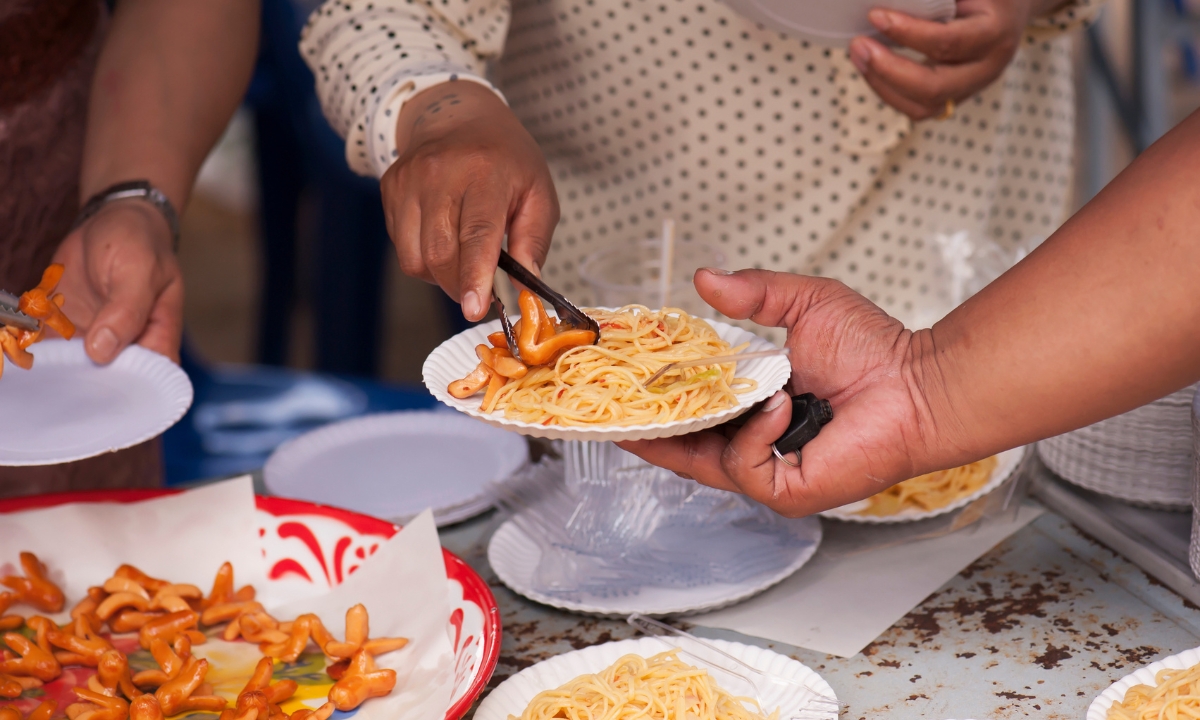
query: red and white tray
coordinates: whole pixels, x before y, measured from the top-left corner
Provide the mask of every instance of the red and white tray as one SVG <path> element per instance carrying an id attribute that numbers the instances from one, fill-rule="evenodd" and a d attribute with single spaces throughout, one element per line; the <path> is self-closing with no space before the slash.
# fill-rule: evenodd
<path id="1" fill-rule="evenodd" d="M 277 497 L 256 496 L 257 514 L 263 552 L 268 564 L 268 582 L 307 582 L 336 587 L 379 547 L 379 541 L 392 537 L 400 528 L 390 522 L 333 507 Z M 459 720 L 485 688 L 498 662 L 502 627 L 496 602 L 486 582 L 460 558 L 443 548 L 446 571 L 451 590 L 450 597 L 451 612 L 447 625 L 455 655 L 455 685 L 445 720 Z M 48 494 L 0 500 L 0 513 L 49 507 L 74 502 L 135 502 L 181 491 L 162 489 L 138 489 Z"/>

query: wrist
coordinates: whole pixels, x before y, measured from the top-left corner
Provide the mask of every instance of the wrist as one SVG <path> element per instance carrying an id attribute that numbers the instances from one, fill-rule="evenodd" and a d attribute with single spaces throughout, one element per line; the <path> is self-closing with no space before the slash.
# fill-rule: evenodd
<path id="1" fill-rule="evenodd" d="M 395 132 L 396 148 L 400 156 L 430 138 L 443 136 L 464 124 L 483 117 L 496 117 L 496 113 L 511 114 L 511 110 L 497 94 L 480 82 L 460 81 L 443 83 L 427 88 L 405 103 L 397 119 Z"/>
<path id="2" fill-rule="evenodd" d="M 156 254 L 175 256 L 174 234 L 166 219 L 153 204 L 139 198 L 125 198 L 110 202 L 99 209 L 92 215 L 79 223 L 78 227 L 85 231 L 85 240 L 88 235 L 107 236 L 111 233 L 117 233 L 139 237 L 150 246 Z"/>
<path id="3" fill-rule="evenodd" d="M 95 194 L 86 201 L 75 222 L 75 227 L 79 227 L 106 209 L 117 204 L 135 202 L 157 214 L 167 228 L 172 250 L 177 252 L 180 232 L 179 217 L 174 206 L 163 192 L 145 180 L 136 180 L 114 184 Z"/>
<path id="4" fill-rule="evenodd" d="M 935 329 L 922 329 L 913 333 L 902 363 L 902 376 L 909 392 L 913 407 L 916 427 L 912 431 L 912 438 L 907 441 L 915 468 L 921 473 L 962 464 L 975 459 L 967 430 L 968 422 L 962 411 L 962 403 L 955 398 L 953 391 L 954 362 L 944 348 L 939 346 Z"/>

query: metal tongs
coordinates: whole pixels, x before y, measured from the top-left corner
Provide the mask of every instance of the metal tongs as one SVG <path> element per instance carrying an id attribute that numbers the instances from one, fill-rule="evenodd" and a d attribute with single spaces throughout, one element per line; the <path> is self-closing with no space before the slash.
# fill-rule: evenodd
<path id="1" fill-rule="evenodd" d="M 842 705 L 834 698 L 823 694 L 799 679 L 787 678 L 774 673 L 761 670 L 722 650 L 713 644 L 672 626 L 635 612 L 627 618 L 628 624 L 649 636 L 656 637 L 668 645 L 673 645 L 679 648 L 681 654 L 690 656 L 703 664 L 746 682 L 754 690 L 759 710 L 765 714 L 770 713 L 767 698 L 777 696 L 781 692 L 799 692 L 799 707 L 790 709 L 780 708 L 780 717 L 792 720 L 832 720 L 839 715 Z"/>
<path id="2" fill-rule="evenodd" d="M 40 326 L 39 321 L 19 311 L 19 297 L 0 289 L 0 324 L 14 327 L 33 332 L 37 331 Z"/>
<path id="3" fill-rule="evenodd" d="M 576 328 L 593 331 L 596 339 L 593 344 L 599 339 L 600 329 L 597 322 L 523 266 L 513 259 L 505 250 L 501 249 L 498 264 L 512 279 L 518 281 L 539 297 L 553 306 L 559 319 Z M 493 290 L 492 298 L 493 304 L 497 310 L 510 351 L 516 359 L 521 360 L 515 334 L 502 302 Z"/>

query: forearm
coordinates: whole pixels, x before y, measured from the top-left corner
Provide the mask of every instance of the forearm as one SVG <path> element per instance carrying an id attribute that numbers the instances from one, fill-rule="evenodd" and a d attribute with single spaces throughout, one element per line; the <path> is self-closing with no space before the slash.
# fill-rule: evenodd
<path id="1" fill-rule="evenodd" d="M 93 82 L 81 182 L 83 199 L 116 182 L 145 178 L 163 190 L 177 207 L 184 207 L 199 167 L 226 126 L 243 95 L 255 62 L 259 22 L 258 0 L 120 0 L 115 11 Z"/>
<path id="2" fill-rule="evenodd" d="M 1200 115 L 1195 113 L 1147 151 L 1031 255 L 928 331 L 913 338 L 917 385 L 929 407 L 928 423 L 940 441 L 928 451 L 950 455 L 928 463 L 942 466 L 1067 431 L 1152 401 L 1200 378 L 1200 300 L 1195 273 L 1200 266 L 1200 241 L 1195 240 L 1200 221 Z"/>

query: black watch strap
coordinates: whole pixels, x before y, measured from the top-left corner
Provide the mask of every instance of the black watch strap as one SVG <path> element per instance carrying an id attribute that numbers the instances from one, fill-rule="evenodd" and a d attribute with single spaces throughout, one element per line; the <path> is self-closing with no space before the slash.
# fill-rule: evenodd
<path id="1" fill-rule="evenodd" d="M 170 201 L 165 194 L 146 180 L 134 180 L 115 184 L 97 193 L 87 200 L 76 219 L 74 227 L 80 226 L 106 205 L 116 201 L 128 199 L 139 199 L 147 201 L 158 209 L 168 224 L 172 237 L 172 249 L 178 251 L 180 232 L 180 226 L 178 214 Z"/>

